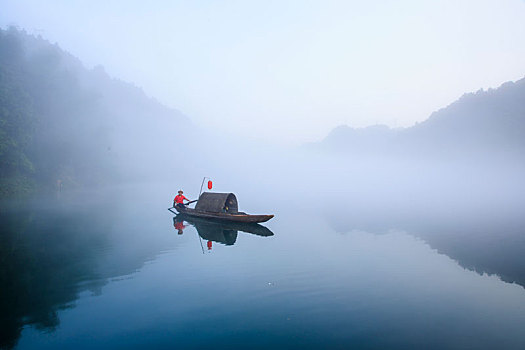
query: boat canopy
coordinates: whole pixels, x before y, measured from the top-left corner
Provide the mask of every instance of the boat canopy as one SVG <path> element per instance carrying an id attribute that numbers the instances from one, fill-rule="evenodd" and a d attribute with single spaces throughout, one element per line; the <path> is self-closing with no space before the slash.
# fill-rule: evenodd
<path id="1" fill-rule="evenodd" d="M 205 192 L 200 195 L 198 202 L 195 207 L 196 210 L 201 211 L 217 213 L 238 213 L 238 203 L 236 197 L 233 193 L 223 193 Z"/>

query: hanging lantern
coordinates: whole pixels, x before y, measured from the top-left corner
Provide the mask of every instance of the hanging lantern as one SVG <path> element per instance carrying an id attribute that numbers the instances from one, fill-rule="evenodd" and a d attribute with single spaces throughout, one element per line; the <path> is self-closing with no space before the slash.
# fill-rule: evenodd
<path id="1" fill-rule="evenodd" d="M 212 187 L 212 182 L 210 179 L 208 182 L 208 189 L 210 189 L 211 191 Z"/>

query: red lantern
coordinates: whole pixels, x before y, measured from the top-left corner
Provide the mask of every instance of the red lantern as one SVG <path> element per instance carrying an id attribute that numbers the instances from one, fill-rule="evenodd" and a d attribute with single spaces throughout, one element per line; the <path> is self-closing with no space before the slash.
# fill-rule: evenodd
<path id="1" fill-rule="evenodd" d="M 208 182 L 208 189 L 210 189 L 211 191 L 212 187 L 212 182 L 210 179 Z"/>

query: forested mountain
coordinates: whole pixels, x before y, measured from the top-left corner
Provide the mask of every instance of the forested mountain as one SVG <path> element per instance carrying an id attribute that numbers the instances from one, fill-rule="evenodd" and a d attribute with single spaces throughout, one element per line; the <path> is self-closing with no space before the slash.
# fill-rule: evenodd
<path id="1" fill-rule="evenodd" d="M 151 153 L 175 144 L 175 132 L 185 136 L 178 137 L 179 144 L 186 141 L 192 128 L 188 119 L 179 112 L 167 108 L 144 94 L 142 90 L 132 85 L 109 77 L 100 66 L 90 70 L 86 69 L 79 60 L 44 39 L 35 37 L 13 28 L 0 31 L 0 195 L 5 195 L 58 186 L 102 185 L 125 177 L 138 176 L 152 166 Z"/>
<path id="2" fill-rule="evenodd" d="M 252 177 L 254 168 L 216 155 L 223 150 L 234 150 L 248 159 L 254 158 L 252 148 L 243 147 L 239 141 L 199 130 L 180 112 L 165 107 L 135 86 L 109 77 L 101 66 L 87 70 L 78 59 L 45 40 L 15 29 L 0 30 L 0 195 L 4 196 L 39 189 L 101 185 L 128 180 L 170 178 L 185 172 L 193 178 L 198 174 L 225 169 L 231 174 L 245 170 Z M 507 83 L 498 88 L 464 95 L 457 101 L 431 115 L 429 119 L 412 127 L 403 129 L 391 129 L 385 126 L 373 126 L 358 130 L 343 125 L 335 129 L 320 143 L 307 145 L 306 149 L 352 157 L 386 156 L 415 157 L 423 159 L 473 159 L 508 160 L 523 159 L 525 152 L 525 79 Z M 262 153 L 273 161 L 278 161 L 281 155 Z"/>
<path id="3" fill-rule="evenodd" d="M 513 158 L 525 156 L 525 78 L 515 82 L 508 82 L 495 89 L 466 94 L 450 105 L 434 113 L 425 121 L 404 129 L 391 129 L 385 126 L 376 126 L 360 129 L 355 129 L 345 126 L 335 128 L 319 145 L 310 145 L 310 148 L 321 149 L 325 151 L 353 155 L 372 154 L 453 158 L 460 157 L 486 158 L 506 156 Z"/>

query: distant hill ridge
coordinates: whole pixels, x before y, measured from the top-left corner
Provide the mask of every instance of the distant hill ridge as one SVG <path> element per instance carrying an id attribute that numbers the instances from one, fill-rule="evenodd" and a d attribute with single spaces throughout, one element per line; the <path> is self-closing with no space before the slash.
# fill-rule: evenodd
<path id="1" fill-rule="evenodd" d="M 483 90 L 465 94 L 459 99 L 448 106 L 433 113 L 428 119 L 409 128 L 392 129 L 386 126 L 380 125 L 357 129 L 346 126 L 340 126 L 332 130 L 324 140 L 317 144 L 308 147 L 327 152 L 350 154 L 378 154 L 455 156 L 484 156 L 498 154 L 509 154 L 520 156 L 525 155 L 525 78 L 514 82 L 506 82 L 496 89 Z"/>

